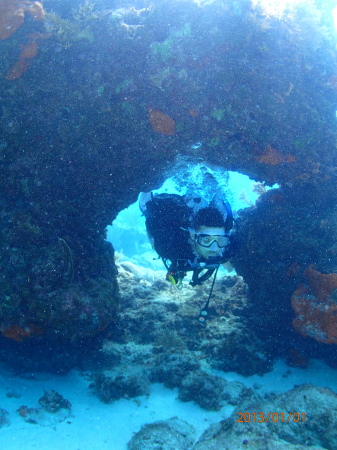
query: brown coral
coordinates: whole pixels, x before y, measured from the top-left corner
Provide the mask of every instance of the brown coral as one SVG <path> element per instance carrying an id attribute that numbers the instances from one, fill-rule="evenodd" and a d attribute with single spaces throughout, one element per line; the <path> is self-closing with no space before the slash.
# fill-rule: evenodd
<path id="1" fill-rule="evenodd" d="M 294 293 L 291 300 L 292 306 L 297 315 L 293 321 L 293 326 L 295 330 L 304 336 L 310 337 L 320 342 L 328 344 L 337 344 L 337 305 L 329 299 L 322 303 L 318 301 L 316 297 L 310 295 L 310 289 L 302 285 Z"/>
<path id="2" fill-rule="evenodd" d="M 323 274 L 315 270 L 311 266 L 304 271 L 304 275 L 309 281 L 310 286 L 316 298 L 321 302 L 325 301 L 337 287 L 337 274 L 333 273 L 329 274 Z"/>
<path id="3" fill-rule="evenodd" d="M 270 165 L 278 165 L 282 163 L 288 163 L 295 162 L 295 159 L 296 160 L 294 156 L 290 154 L 286 154 L 284 155 L 280 153 L 275 149 L 268 145 L 266 150 L 265 151 L 261 156 L 257 158 L 260 163 L 264 163 Z"/>
<path id="4" fill-rule="evenodd" d="M 34 2 L 27 1 L 9 0 L 0 0 L 0 39 L 4 40 L 8 38 L 17 31 L 24 22 L 25 14 L 27 12 L 33 20 L 40 20 L 44 19 L 45 15 L 42 4 L 36 1 Z"/>
<path id="5" fill-rule="evenodd" d="M 2 335 L 8 338 L 12 339 L 16 341 L 22 341 L 32 337 L 44 334 L 44 329 L 39 326 L 31 324 L 30 324 L 25 327 L 20 327 L 18 324 L 14 324 L 8 327 L 3 326 L 1 327 L 1 331 Z"/>
<path id="6" fill-rule="evenodd" d="M 301 285 L 294 293 L 291 299 L 292 307 L 297 315 L 293 321 L 294 328 L 301 334 L 305 336 L 309 336 L 320 342 L 331 344 L 337 344 L 337 306 L 332 295 L 337 288 L 337 274 L 333 273 L 329 274 L 323 274 L 310 267 L 304 271 L 304 275 L 309 281 L 309 286 Z"/>
<path id="7" fill-rule="evenodd" d="M 175 123 L 173 119 L 168 115 L 159 110 L 156 110 L 149 108 L 149 120 L 151 128 L 156 132 L 165 135 L 174 135 L 175 133 Z"/>
<path id="8" fill-rule="evenodd" d="M 6 79 L 13 80 L 18 78 L 27 71 L 30 64 L 30 60 L 37 55 L 38 49 L 37 43 L 34 41 L 30 42 L 23 47 L 18 60 L 9 70 L 6 75 Z"/>

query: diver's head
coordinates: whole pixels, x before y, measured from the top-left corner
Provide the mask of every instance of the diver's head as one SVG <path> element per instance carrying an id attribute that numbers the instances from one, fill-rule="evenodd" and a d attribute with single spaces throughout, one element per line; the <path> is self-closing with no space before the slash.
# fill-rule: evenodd
<path id="1" fill-rule="evenodd" d="M 223 216 L 218 209 L 211 207 L 207 207 L 199 210 L 196 214 L 193 221 L 193 228 L 190 229 L 191 244 L 194 251 L 199 256 L 207 260 L 209 258 L 221 256 L 229 242 L 228 237 L 225 231 L 225 221 Z"/>

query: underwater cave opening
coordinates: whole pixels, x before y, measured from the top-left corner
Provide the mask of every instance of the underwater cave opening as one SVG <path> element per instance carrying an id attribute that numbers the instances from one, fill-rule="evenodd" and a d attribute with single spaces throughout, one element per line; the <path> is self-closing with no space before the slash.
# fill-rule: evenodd
<path id="1" fill-rule="evenodd" d="M 190 191 L 210 201 L 215 192 L 220 192 L 223 197 L 228 200 L 232 208 L 234 217 L 237 216 L 239 210 L 254 206 L 258 197 L 267 190 L 278 186 L 276 185 L 271 187 L 253 180 L 246 175 L 238 172 L 227 171 L 222 168 L 207 165 L 201 163 L 192 165 L 185 165 L 176 171 L 173 176 L 169 177 L 160 188 L 151 190 L 155 193 L 172 193 L 183 195 Z M 146 234 L 145 219 L 140 209 L 139 200 L 120 212 L 112 224 L 107 227 L 107 236 L 106 240 L 112 244 L 119 260 L 127 260 L 139 266 L 154 270 L 164 270 L 163 263 L 151 246 Z"/>

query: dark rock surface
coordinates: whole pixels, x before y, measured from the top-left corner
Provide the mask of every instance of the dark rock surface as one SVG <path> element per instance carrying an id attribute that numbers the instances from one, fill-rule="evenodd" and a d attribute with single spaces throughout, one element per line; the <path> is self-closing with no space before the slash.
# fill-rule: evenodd
<path id="1" fill-rule="evenodd" d="M 329 270 L 327 261 L 332 250 L 334 267 L 336 250 L 324 237 L 333 235 L 333 211 L 327 206 L 335 204 L 336 155 L 335 148 L 336 118 L 335 32 L 326 4 L 319 12 L 313 3 L 294 5 L 279 15 L 247 0 L 198 2 L 192 0 L 167 2 L 154 0 L 151 7 L 143 0 L 127 6 L 114 0 L 108 10 L 104 2 L 60 1 L 55 5 L 45 0 L 46 19 L 39 21 L 27 20 L 10 38 L 1 40 L 3 58 L 0 62 L 2 107 L 0 128 L 1 248 L 0 258 L 2 286 L 0 294 L 0 322 L 2 334 L 11 339 L 63 339 L 80 342 L 85 336 L 93 336 L 106 327 L 115 315 L 118 298 L 112 248 L 104 242 L 104 229 L 121 210 L 136 200 L 138 193 L 156 187 L 182 163 L 205 162 L 251 175 L 254 179 L 283 185 L 280 194 L 269 194 L 265 208 L 259 207 L 242 227 L 243 250 L 234 263 L 251 288 L 259 317 L 267 296 L 279 306 L 266 305 L 269 317 L 278 317 L 282 308 L 288 314 L 293 281 L 286 276 L 292 261 L 302 265 L 316 263 L 324 270 Z M 20 51 L 27 45 L 37 47 L 37 54 L 17 72 Z M 314 230 L 323 229 L 322 239 L 304 239 L 308 228 Z M 262 217 L 267 219 L 257 227 L 263 233 L 256 236 L 250 224 Z M 269 336 L 269 329 L 264 316 L 260 335 Z M 280 334 L 288 333 L 287 322 L 279 320 Z M 320 205 L 321 213 L 311 208 L 305 216 L 305 205 Z M 291 243 L 281 235 L 286 228 L 292 231 Z M 260 296 L 256 290 L 260 283 L 263 291 Z M 137 288 L 140 299 L 145 292 Z M 275 204 L 281 205 L 275 214 Z"/>
<path id="2" fill-rule="evenodd" d="M 93 388 L 96 395 L 105 403 L 110 403 L 121 398 L 131 398 L 150 394 L 150 383 L 145 371 L 128 367 L 123 370 L 121 369 L 116 373 L 101 373 L 94 376 Z"/>
<path id="3" fill-rule="evenodd" d="M 184 378 L 179 389 L 179 399 L 183 401 L 193 401 L 206 410 L 219 410 L 226 404 L 236 405 L 240 404 L 243 400 L 247 401 L 253 394 L 252 390 L 246 388 L 243 383 L 237 382 L 230 382 L 218 376 L 212 376 L 202 371 L 194 371 Z"/>

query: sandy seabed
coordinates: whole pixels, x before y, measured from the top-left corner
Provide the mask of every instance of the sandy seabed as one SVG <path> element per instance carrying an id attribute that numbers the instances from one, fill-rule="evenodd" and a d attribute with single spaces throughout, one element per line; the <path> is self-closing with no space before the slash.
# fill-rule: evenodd
<path id="1" fill-rule="evenodd" d="M 176 416 L 194 426 L 200 436 L 210 424 L 226 418 L 233 412 L 234 406 L 226 406 L 217 412 L 206 411 L 191 402 L 184 403 L 177 399 L 177 389 L 170 390 L 159 384 L 153 384 L 150 396 L 128 400 L 123 399 L 110 404 L 103 404 L 89 389 L 90 382 L 87 375 L 74 370 L 64 376 L 42 373 L 27 374 L 25 378 L 16 376 L 1 367 L 0 374 L 0 407 L 8 411 L 11 424 L 0 429 L 0 448 L 12 450 L 32 449 L 49 450 L 94 450 L 98 449 L 125 450 L 134 433 L 140 430 L 142 425 L 159 420 L 165 420 Z M 281 361 L 276 362 L 273 371 L 262 376 L 243 377 L 234 373 L 224 373 L 216 371 L 215 374 L 221 376 L 230 381 L 239 380 L 249 387 L 258 386 L 261 393 L 273 391 L 279 393 L 292 389 L 296 385 L 308 383 L 323 387 L 329 387 L 337 393 L 337 371 L 316 360 L 311 360 L 308 369 L 291 369 Z M 18 411 L 21 405 L 39 408 L 38 400 L 47 390 L 55 390 L 72 403 L 72 414 L 67 420 L 52 426 L 43 426 L 25 421 Z M 22 396 L 7 398 L 6 393 L 10 390 Z"/>

